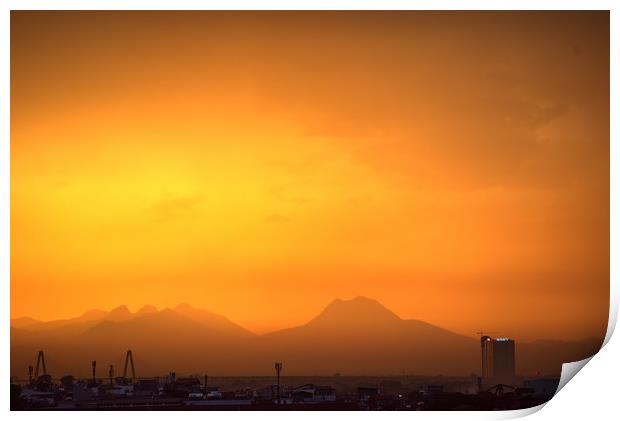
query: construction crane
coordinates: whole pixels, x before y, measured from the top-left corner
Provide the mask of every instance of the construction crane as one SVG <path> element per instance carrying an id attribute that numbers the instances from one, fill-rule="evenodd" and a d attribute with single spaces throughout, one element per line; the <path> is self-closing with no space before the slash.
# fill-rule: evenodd
<path id="1" fill-rule="evenodd" d="M 47 375 L 46 365 L 45 363 L 44 354 L 42 350 L 41 349 L 38 353 L 35 371 L 34 374 L 34 378 L 38 380 L 39 374 L 39 369 L 41 365 L 43 371 L 43 375 Z"/>
<path id="2" fill-rule="evenodd" d="M 131 350 L 128 350 L 126 356 L 124 367 L 123 376 L 126 380 L 127 378 L 127 374 L 128 364 L 132 365 L 131 366 L 132 382 L 135 381 L 135 377 L 136 379 L 134 364 Z"/>

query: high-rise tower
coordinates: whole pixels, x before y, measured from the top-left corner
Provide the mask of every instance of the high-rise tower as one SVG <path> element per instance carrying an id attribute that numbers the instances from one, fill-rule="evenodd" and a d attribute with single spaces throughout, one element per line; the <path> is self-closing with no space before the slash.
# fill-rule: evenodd
<path id="1" fill-rule="evenodd" d="M 498 338 L 493 341 L 493 373 L 496 380 L 501 383 L 512 383 L 514 380 L 516 372 L 515 367 L 515 344 L 514 340 L 507 338 Z"/>
<path id="2" fill-rule="evenodd" d="M 481 378 L 489 378 L 493 376 L 493 341 L 490 336 L 482 335 L 480 341 L 481 339 L 481 351 L 482 365 Z"/>

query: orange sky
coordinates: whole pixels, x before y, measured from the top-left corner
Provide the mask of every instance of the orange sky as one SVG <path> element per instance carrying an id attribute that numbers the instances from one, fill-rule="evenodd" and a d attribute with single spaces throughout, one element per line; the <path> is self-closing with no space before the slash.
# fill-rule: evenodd
<path id="1" fill-rule="evenodd" d="M 218 312 L 257 332 L 304 323 L 334 298 L 373 297 L 404 318 L 417 318 L 469 335 L 482 328 L 520 339 L 602 336 L 607 323 L 609 282 L 609 13 L 107 13 L 11 12 L 11 315 L 48 319 L 73 316 L 93 307 L 108 309 L 124 303 L 134 310 L 147 302 L 162 308 L 186 302 Z"/>

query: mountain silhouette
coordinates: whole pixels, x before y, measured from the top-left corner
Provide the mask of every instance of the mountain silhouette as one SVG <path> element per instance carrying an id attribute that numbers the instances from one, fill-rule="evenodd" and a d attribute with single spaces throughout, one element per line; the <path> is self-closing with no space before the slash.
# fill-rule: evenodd
<path id="1" fill-rule="evenodd" d="M 358 297 L 345 301 L 337 299 L 332 302 L 315 318 L 310 321 L 306 326 L 315 329 L 356 329 L 362 327 L 366 329 L 373 326 L 381 327 L 391 323 L 396 323 L 402 320 L 398 316 L 380 304 L 378 301 L 364 297 L 358 296 Z"/>
<path id="2" fill-rule="evenodd" d="M 54 331 L 61 328 L 68 328 L 70 330 L 75 329 L 78 325 L 85 329 L 93 324 L 89 322 L 95 322 L 103 319 L 109 313 L 105 311 L 97 309 L 92 309 L 75 318 L 54 320 L 46 322 L 38 321 L 35 323 L 29 323 L 25 324 L 20 320 L 27 319 L 33 320 L 35 319 L 27 318 L 11 319 L 10 324 L 12 327 L 19 328 L 28 328 L 29 330 L 40 331 Z"/>
<path id="3" fill-rule="evenodd" d="M 158 311 L 152 308 L 132 313 L 123 305 L 94 320 L 73 319 L 35 324 L 24 324 L 22 320 L 12 320 L 11 335 L 11 374 L 24 378 L 39 349 L 45 350 L 48 369 L 55 375 L 89 376 L 91 359 L 121 367 L 126 349 L 132 349 L 138 376 L 160 375 L 173 371 L 180 373 L 207 373 L 211 375 L 272 375 L 273 360 L 286 361 L 287 375 L 330 375 L 336 372 L 351 375 L 456 375 L 467 376 L 480 370 L 480 347 L 478 338 L 463 336 L 419 320 L 402 319 L 375 300 L 360 296 L 350 300 L 334 300 L 323 311 L 304 325 L 257 336 L 224 317 L 186 304 Z M 559 374 L 563 362 L 580 360 L 595 353 L 600 345 L 600 340 L 593 339 L 579 342 L 540 341 L 516 344 L 517 373 Z"/>
<path id="4" fill-rule="evenodd" d="M 156 307 L 152 305 L 147 304 L 140 308 L 135 314 L 137 315 L 141 315 L 151 313 L 155 313 L 158 311 Z"/>
<path id="5" fill-rule="evenodd" d="M 290 365 L 303 367 L 306 361 L 312 361 L 315 369 L 323 373 L 345 372 L 356 375 L 373 374 L 396 374 L 411 373 L 428 375 L 445 374 L 468 375 L 479 367 L 477 339 L 465 337 L 427 323 L 415 320 L 403 320 L 375 300 L 362 297 L 357 297 L 351 300 L 336 300 L 330 304 L 315 318 L 305 325 L 262 335 L 258 349 L 266 359 L 274 349 L 279 351 L 281 359 L 288 361 Z"/>
<path id="6" fill-rule="evenodd" d="M 195 308 L 186 303 L 182 303 L 175 307 L 174 311 L 190 319 L 203 324 L 215 330 L 229 334 L 233 334 L 241 336 L 254 336 L 254 333 L 251 332 L 232 322 L 225 317 L 202 309 Z"/>
<path id="7" fill-rule="evenodd" d="M 90 321 L 102 319 L 104 317 L 109 313 L 105 311 L 98 309 L 93 309 L 88 311 L 87 311 L 77 318 L 74 320 L 86 321 Z"/>
<path id="8" fill-rule="evenodd" d="M 40 321 L 30 317 L 21 317 L 19 318 L 11 319 L 11 326 L 17 328 L 23 328 L 30 327 L 37 324 L 44 323 Z"/>
<path id="9" fill-rule="evenodd" d="M 120 305 L 112 310 L 104 316 L 104 320 L 117 321 L 125 321 L 131 319 L 133 315 L 130 311 L 126 305 Z"/>

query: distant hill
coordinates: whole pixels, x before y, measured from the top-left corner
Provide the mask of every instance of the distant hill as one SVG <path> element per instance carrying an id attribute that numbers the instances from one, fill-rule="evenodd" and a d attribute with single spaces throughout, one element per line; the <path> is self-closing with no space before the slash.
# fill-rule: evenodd
<path id="1" fill-rule="evenodd" d="M 148 305 L 148 304 L 140 308 L 136 313 L 136 315 L 140 315 L 152 313 L 156 313 L 158 311 L 156 307 L 152 305 Z"/>
<path id="2" fill-rule="evenodd" d="M 207 373 L 211 375 L 271 375 L 274 360 L 285 361 L 286 375 L 330 375 L 337 372 L 349 375 L 466 375 L 480 370 L 480 347 L 478 339 L 460 335 L 422 321 L 402 319 L 375 300 L 358 297 L 351 300 L 334 300 L 317 316 L 304 325 L 263 335 L 255 335 L 222 316 L 184 304 L 172 309 L 158 310 L 149 305 L 133 314 L 123 305 L 109 312 L 99 311 L 73 319 L 51 322 L 25 323 L 20 320 L 11 320 L 11 375 L 26 377 L 28 365 L 33 364 L 38 350 L 43 348 L 50 373 L 57 376 L 70 373 L 77 376 L 89 376 L 90 361 L 94 359 L 103 367 L 114 364 L 119 375 L 126 350 L 132 348 L 138 376 L 162 375 L 172 371 L 179 373 Z M 595 353 L 601 341 L 593 340 L 578 342 L 541 341 L 516 344 L 517 370 L 521 373 L 559 374 L 562 363 L 582 359 Z"/>
<path id="3" fill-rule="evenodd" d="M 44 322 L 34 319 L 30 317 L 21 317 L 19 318 L 11 319 L 10 324 L 12 327 L 19 328 L 25 328 L 30 327 Z"/>
<path id="4" fill-rule="evenodd" d="M 121 305 L 112 310 L 103 317 L 104 320 L 117 321 L 117 322 L 126 321 L 132 319 L 135 315 L 131 313 L 127 306 Z"/>
<path id="5" fill-rule="evenodd" d="M 418 320 L 403 320 L 376 301 L 361 296 L 348 301 L 336 300 L 330 304 L 315 318 L 305 325 L 260 336 L 258 347 L 265 361 L 275 353 L 281 359 L 287 362 L 291 370 L 297 367 L 314 370 L 311 374 L 328 374 L 338 372 L 356 375 L 370 374 L 377 375 L 390 375 L 414 373 L 424 375 L 451 374 L 468 375 L 479 368 L 479 346 L 476 338 L 468 338 Z M 301 374 L 296 371 L 290 374 Z"/>
<path id="6" fill-rule="evenodd" d="M 217 331 L 229 334 L 248 337 L 255 336 L 253 333 L 232 322 L 223 316 L 205 310 L 192 307 L 188 303 L 183 303 L 174 308 L 175 312 L 195 321 L 205 325 Z"/>

